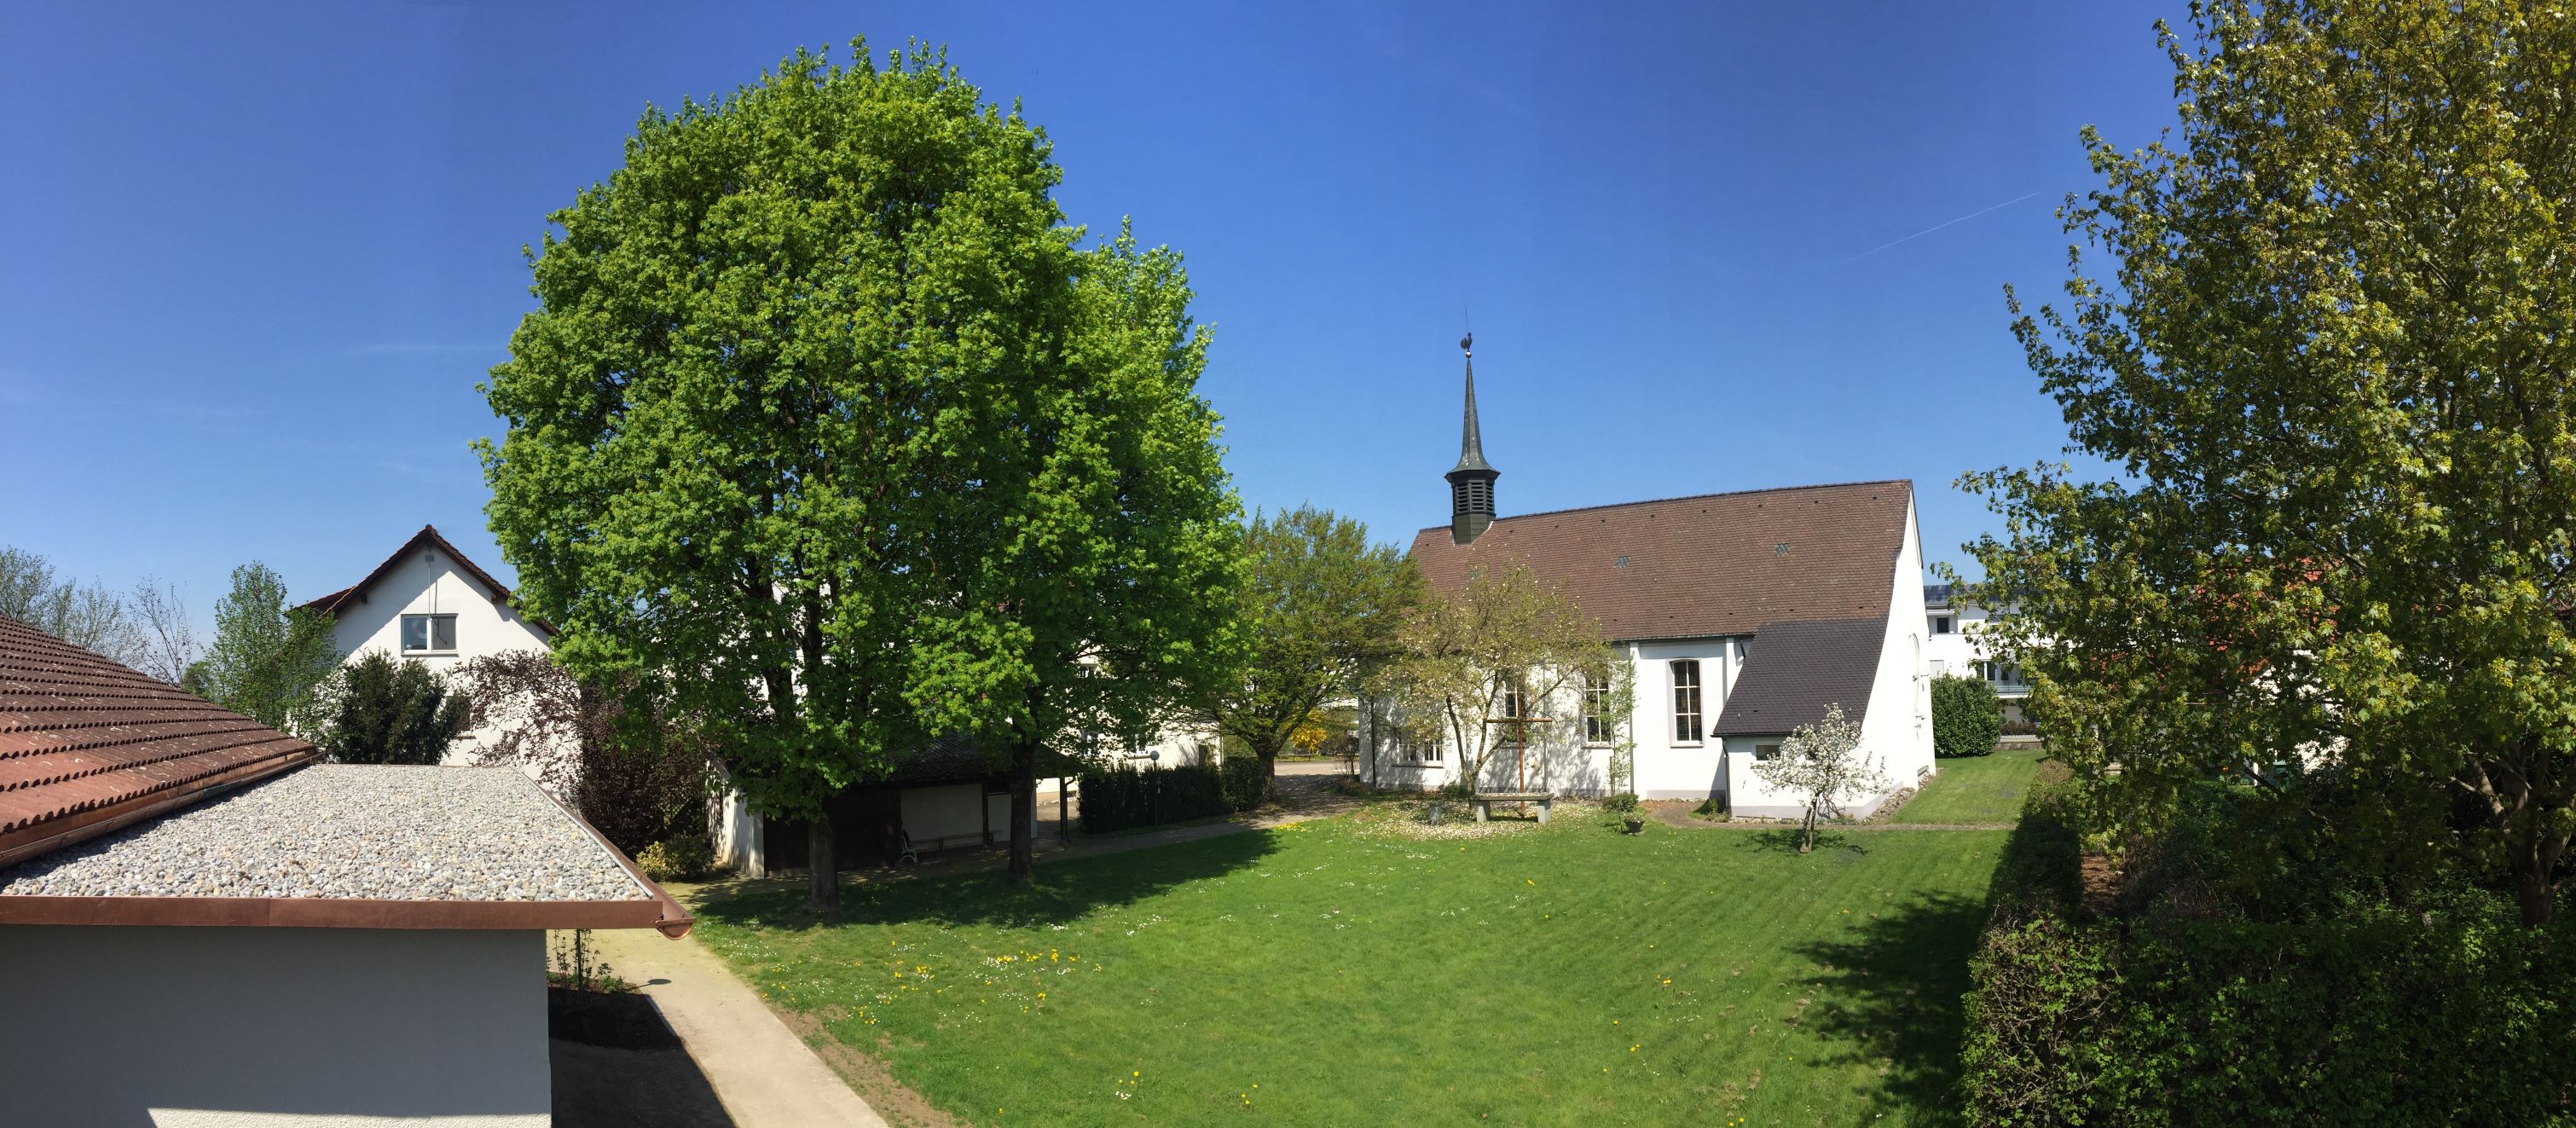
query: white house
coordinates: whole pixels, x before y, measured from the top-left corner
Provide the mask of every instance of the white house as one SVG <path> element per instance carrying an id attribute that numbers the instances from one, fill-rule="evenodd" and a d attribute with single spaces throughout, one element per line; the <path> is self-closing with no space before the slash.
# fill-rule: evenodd
<path id="1" fill-rule="evenodd" d="M 29 1023 L 0 1056 L 0 1122 L 16 1125 L 145 1125 L 252 1128 L 403 1122 L 538 1128 L 551 1122 L 545 930 L 654 927 L 676 938 L 690 917 L 577 817 L 516 772 L 459 768 L 314 764 L 315 748 L 13 621 L 0 617 L 0 969 L 0 1007 Z"/>
<path id="2" fill-rule="evenodd" d="M 473 659 L 518 650 L 550 650 L 554 631 L 551 625 L 520 613 L 509 589 L 459 551 L 432 526 L 425 525 L 401 547 L 358 582 L 303 604 L 306 609 L 334 616 L 336 648 L 345 660 L 373 649 L 400 659 L 415 659 L 444 674 Z M 477 752 L 500 735 L 488 726 L 458 737 L 448 753 L 448 763 L 473 763 Z"/>
<path id="3" fill-rule="evenodd" d="M 1770 792 L 1749 770 L 1798 726 L 1815 722 L 1835 703 L 1861 726 L 1862 746 L 1897 788 L 1911 787 L 1934 772 L 1920 542 L 1911 483 L 1882 481 L 1706 495 L 1498 518 L 1493 511 L 1497 472 L 1483 458 L 1470 361 L 1460 463 L 1450 471 L 1452 523 L 1418 532 L 1409 553 L 1435 591 L 1455 591 L 1479 568 L 1522 562 L 1600 621 L 1607 641 L 1628 658 L 1635 678 L 1635 712 L 1624 720 L 1634 740 L 1635 788 L 1646 798 L 1714 799 L 1752 816 L 1795 813 L 1795 798 Z M 1560 720 L 1533 733 L 1530 749 L 1489 755 L 1480 790 L 1516 790 L 1523 770 L 1532 789 L 1594 795 L 1607 788 L 1611 746 L 1576 701 L 1541 703 L 1536 710 Z M 1362 776 L 1385 786 L 1435 788 L 1461 777 L 1457 754 L 1427 726 L 1392 726 L 1364 735 Z M 1849 807 L 1860 814 L 1876 809 L 1884 794 Z"/>
<path id="4" fill-rule="evenodd" d="M 1925 586 L 1924 598 L 1929 634 L 1927 653 L 1933 677 L 1948 675 L 1979 677 L 1987 681 L 2001 700 L 2007 720 L 2022 720 L 2022 704 L 2031 692 L 2016 663 L 2000 658 L 1984 634 L 1993 627 L 2001 612 L 1958 597 L 1951 584 Z"/>

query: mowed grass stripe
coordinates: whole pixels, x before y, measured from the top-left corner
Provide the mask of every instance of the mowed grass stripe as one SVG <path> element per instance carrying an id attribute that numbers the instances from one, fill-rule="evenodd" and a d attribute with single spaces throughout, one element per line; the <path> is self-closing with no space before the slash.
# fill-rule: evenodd
<path id="1" fill-rule="evenodd" d="M 2037 748 L 2000 750 L 1988 756 L 1940 759 L 1940 771 L 1895 815 L 1898 822 L 1924 824 L 2010 823 L 2018 818 L 2027 793 L 2036 781 L 2038 765 L 2045 753 Z"/>
<path id="2" fill-rule="evenodd" d="M 1195 1123 L 1234 1114 L 1282 1124 L 1573 1122 L 1936 1123 L 1946 1118 L 1967 952 L 1983 919 L 1982 898 L 2003 831 L 1893 831 L 1840 835 L 1802 858 L 1779 835 L 1658 828 L 1632 839 L 1572 821 L 1463 843 L 1398 839 L 1341 820 L 1048 865 L 1037 888 L 1012 890 L 992 875 L 853 886 L 843 921 L 818 927 L 785 891 L 707 905 L 699 935 L 775 1002 L 816 1017 L 833 1036 L 884 1059 L 897 1078 L 963 1119 L 980 1124 Z"/>

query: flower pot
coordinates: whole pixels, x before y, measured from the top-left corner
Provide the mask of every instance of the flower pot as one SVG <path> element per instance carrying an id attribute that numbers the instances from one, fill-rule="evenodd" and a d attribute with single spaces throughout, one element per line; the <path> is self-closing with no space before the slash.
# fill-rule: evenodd
<path id="1" fill-rule="evenodd" d="M 1625 833 L 1632 835 L 1641 833 L 1644 823 L 1642 819 L 1634 817 L 1624 818 Z"/>

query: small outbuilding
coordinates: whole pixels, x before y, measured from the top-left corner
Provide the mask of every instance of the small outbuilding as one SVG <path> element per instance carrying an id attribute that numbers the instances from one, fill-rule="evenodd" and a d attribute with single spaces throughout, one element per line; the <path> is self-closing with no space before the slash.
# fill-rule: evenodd
<path id="1" fill-rule="evenodd" d="M 0 1120 L 11 1124 L 181 1128 L 429 1122 L 496 1128 L 550 1124 L 545 932 L 550 929 L 655 928 L 677 938 L 691 918 L 581 819 L 510 769 L 329 765 L 308 745 L 7 618 L 0 619 L 0 1006 L 18 1020 L 0 1060 Z"/>

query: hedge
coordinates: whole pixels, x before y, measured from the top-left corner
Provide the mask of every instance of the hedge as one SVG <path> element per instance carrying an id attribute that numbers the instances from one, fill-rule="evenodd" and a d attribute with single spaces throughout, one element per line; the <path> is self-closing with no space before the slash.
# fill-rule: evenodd
<path id="1" fill-rule="evenodd" d="M 1936 755 L 1942 757 L 1982 756 L 1993 753 L 2003 726 L 2002 706 L 1992 687 L 1982 679 L 1947 675 L 1933 679 L 1931 686 L 1931 708 Z"/>
<path id="2" fill-rule="evenodd" d="M 1220 767 L 1221 795 L 1231 811 L 1250 811 L 1260 806 L 1265 796 L 1268 780 L 1257 757 L 1247 754 L 1223 758 Z"/>
<path id="3" fill-rule="evenodd" d="M 1142 770 L 1117 766 L 1085 772 L 1081 780 L 1079 822 L 1083 833 L 1098 834 L 1223 815 L 1229 813 L 1218 768 L 1186 765 Z"/>

